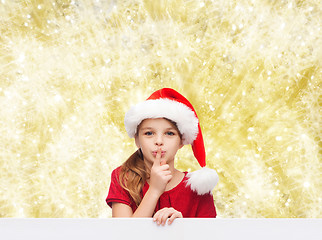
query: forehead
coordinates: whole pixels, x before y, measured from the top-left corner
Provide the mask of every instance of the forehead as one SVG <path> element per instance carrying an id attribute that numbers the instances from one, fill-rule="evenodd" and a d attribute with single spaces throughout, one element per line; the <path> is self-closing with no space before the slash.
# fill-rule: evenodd
<path id="1" fill-rule="evenodd" d="M 176 128 L 169 120 L 162 118 L 156 118 L 154 119 L 147 119 L 143 120 L 139 126 L 140 129 L 145 128 L 172 128 L 176 129 Z"/>

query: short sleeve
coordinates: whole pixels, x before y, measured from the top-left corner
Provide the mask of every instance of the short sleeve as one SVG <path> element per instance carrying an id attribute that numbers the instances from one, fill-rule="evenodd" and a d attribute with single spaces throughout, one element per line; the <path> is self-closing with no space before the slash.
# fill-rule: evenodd
<path id="1" fill-rule="evenodd" d="M 216 213 L 213 196 L 212 194 L 205 194 L 198 197 L 200 197 L 198 207 L 196 213 L 196 217 L 203 218 L 215 218 L 217 214 Z"/>
<path id="2" fill-rule="evenodd" d="M 114 170 L 113 171 L 111 175 L 111 181 L 108 195 L 106 199 L 107 204 L 111 207 L 112 207 L 112 203 L 115 202 L 121 203 L 131 206 L 129 207 L 133 207 L 133 202 L 128 191 L 122 188 L 119 182 L 120 167 L 119 167 Z"/>

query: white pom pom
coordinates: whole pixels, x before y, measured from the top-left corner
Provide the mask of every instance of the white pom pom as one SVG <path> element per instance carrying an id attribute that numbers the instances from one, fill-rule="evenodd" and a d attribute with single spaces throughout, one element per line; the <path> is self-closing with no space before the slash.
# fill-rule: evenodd
<path id="1" fill-rule="evenodd" d="M 187 182 L 187 186 L 191 185 L 190 186 L 192 190 L 197 192 L 198 195 L 201 195 L 209 193 L 213 190 L 217 183 L 218 183 L 219 179 L 217 172 L 214 170 L 205 167 L 201 169 L 187 174 L 188 179 Z"/>

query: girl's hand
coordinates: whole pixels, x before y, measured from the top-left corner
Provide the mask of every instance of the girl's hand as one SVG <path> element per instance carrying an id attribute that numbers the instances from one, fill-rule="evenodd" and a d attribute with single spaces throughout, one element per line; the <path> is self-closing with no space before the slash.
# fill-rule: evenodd
<path id="1" fill-rule="evenodd" d="M 153 221 L 157 223 L 158 225 L 162 224 L 164 226 L 168 218 L 169 218 L 168 223 L 169 225 L 173 222 L 175 218 L 183 218 L 182 213 L 178 211 L 173 208 L 164 208 L 157 211 L 153 217 Z"/>
<path id="2" fill-rule="evenodd" d="M 159 196 L 163 194 L 168 183 L 171 179 L 172 177 L 171 172 L 169 169 L 169 165 L 162 162 L 161 157 L 161 148 L 159 148 L 157 152 L 156 157 L 153 164 L 151 169 L 150 180 L 150 186 L 151 190 L 154 190 Z"/>

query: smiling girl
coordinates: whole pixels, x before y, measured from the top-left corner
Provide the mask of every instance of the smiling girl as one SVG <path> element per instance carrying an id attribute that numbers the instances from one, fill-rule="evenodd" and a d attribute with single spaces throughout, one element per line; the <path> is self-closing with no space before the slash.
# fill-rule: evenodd
<path id="1" fill-rule="evenodd" d="M 216 217 L 216 212 L 211 191 L 218 182 L 218 176 L 215 171 L 205 167 L 205 153 L 202 135 L 197 115 L 189 101 L 173 89 L 165 88 L 153 93 L 145 102 L 137 104 L 128 111 L 125 116 L 125 126 L 129 136 L 134 138 L 138 150 L 121 166 L 117 168 L 112 172 L 110 188 L 106 201 L 112 209 L 112 217 L 152 217 L 155 222 L 164 225 L 167 220 L 170 225 L 175 218 L 186 217 Z M 174 168 L 175 154 L 186 144 L 191 144 L 194 154 L 202 168 L 192 173 L 182 172 Z"/>

